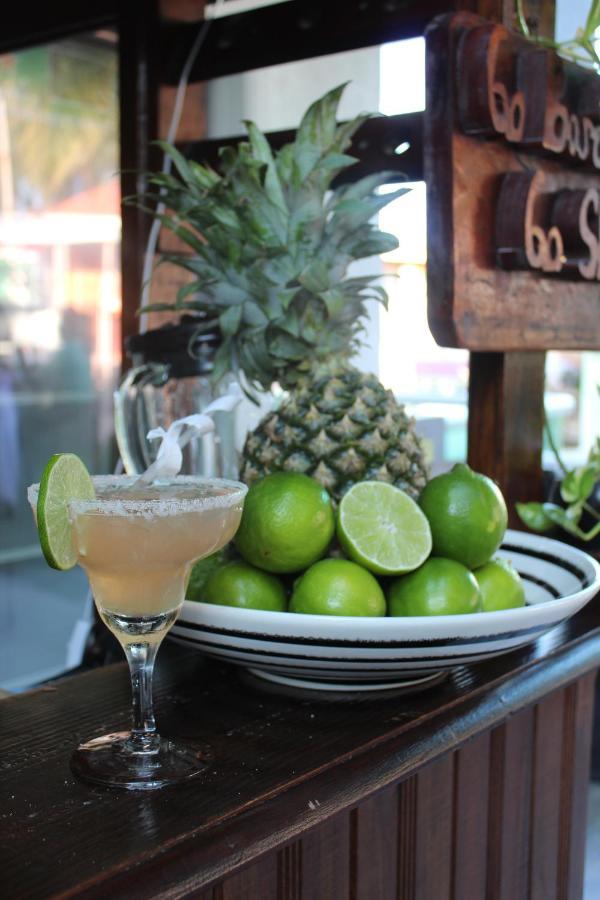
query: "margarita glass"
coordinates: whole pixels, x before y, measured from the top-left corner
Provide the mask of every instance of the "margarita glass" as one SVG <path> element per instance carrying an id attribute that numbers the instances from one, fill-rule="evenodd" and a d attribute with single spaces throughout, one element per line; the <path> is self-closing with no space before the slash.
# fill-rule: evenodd
<path id="1" fill-rule="evenodd" d="M 148 789 L 187 779 L 203 769 L 199 752 L 160 737 L 156 730 L 152 701 L 152 677 L 155 658 L 160 642 L 175 621 L 183 603 L 188 576 L 193 563 L 219 550 L 234 536 L 240 521 L 246 488 L 242 483 L 217 479 L 203 479 L 191 476 L 176 476 L 147 485 L 130 476 L 97 476 L 92 479 L 96 495 L 95 499 L 74 499 L 67 501 L 77 562 L 86 570 L 100 617 L 123 646 L 130 668 L 133 698 L 133 719 L 131 732 L 111 734 L 85 742 L 76 751 L 70 764 L 75 774 L 86 780 L 104 785 Z M 29 488 L 29 501 L 35 511 L 39 485 Z"/>

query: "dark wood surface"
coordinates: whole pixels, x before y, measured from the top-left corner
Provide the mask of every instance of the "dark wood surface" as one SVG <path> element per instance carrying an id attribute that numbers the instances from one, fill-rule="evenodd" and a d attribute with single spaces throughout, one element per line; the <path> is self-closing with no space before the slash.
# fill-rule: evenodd
<path id="1" fill-rule="evenodd" d="M 430 20 L 439 14 L 455 7 L 454 3 L 442 0 L 314 0 L 291 0 L 285 3 L 244 12 L 217 19 L 212 22 L 201 52 L 192 70 L 190 81 L 195 82 L 297 60 L 371 46 L 391 41 L 421 36 Z M 164 21 L 161 31 L 160 81 L 166 84 L 176 84 L 192 43 L 196 37 L 198 26 Z"/>
<path id="2" fill-rule="evenodd" d="M 77 782 L 69 772 L 69 757 L 77 741 L 128 726 L 129 684 L 124 664 L 61 680 L 45 688 L 0 702 L 0 895 L 12 898 L 92 897 L 315 898 L 356 897 L 444 897 L 444 892 L 430 893 L 431 885 L 469 884 L 464 893 L 446 895 L 480 898 L 473 885 L 498 884 L 487 897 L 524 897 L 522 886 L 533 877 L 538 897 L 576 897 L 581 857 L 593 678 L 600 655 L 600 610 L 591 605 L 574 619 L 531 646 L 477 666 L 458 668 L 444 684 L 420 695 L 334 704 L 269 696 L 243 686 L 237 670 L 203 662 L 197 654 L 166 643 L 158 657 L 157 718 L 162 733 L 209 747 L 214 759 L 207 773 L 194 782 L 144 796 L 92 788 Z M 548 859 L 565 890 L 545 895 L 542 890 Z"/>
<path id="3" fill-rule="evenodd" d="M 120 134 L 120 185 L 122 197 L 130 197 L 146 189 L 145 172 L 161 167 L 156 148 L 151 143 L 157 138 L 158 96 L 155 59 L 158 53 L 156 3 L 143 0 L 131 0 L 122 5 L 119 21 L 119 84 Z M 121 206 L 122 226 L 121 252 L 122 294 L 121 329 L 122 348 L 121 363 L 124 370 L 129 369 L 130 361 L 125 351 L 125 339 L 139 330 L 138 310 L 140 306 L 144 260 L 151 223 L 150 217 L 132 204 Z"/>
<path id="4" fill-rule="evenodd" d="M 0 37 L 0 53 L 11 52 L 103 27 L 116 25 L 119 13 L 123 5 L 119 0 L 86 0 L 85 4 L 79 0 L 60 0 L 60 2 L 49 4 L 37 2 L 33 4 L 11 4 L 10 15 L 4 15 Z"/>
<path id="5" fill-rule="evenodd" d="M 507 502 L 511 527 L 523 527 L 516 513 L 515 502 L 540 501 L 542 494 L 542 480 L 541 459 L 544 417 L 543 395 L 544 389 L 545 354 L 540 352 L 515 352 L 511 353 L 471 353 L 469 375 L 468 460 L 473 469 L 485 473 L 500 485 Z"/>
<path id="6" fill-rule="evenodd" d="M 600 292 L 598 282 L 552 278 L 537 271 L 500 269 L 496 255 L 496 233 L 500 184 L 506 173 L 522 173 L 525 168 L 540 173 L 548 190 L 599 188 L 600 176 L 580 167 L 529 153 L 529 148 L 465 133 L 460 122 L 457 91 L 465 79 L 456 58 L 461 40 L 485 21 L 463 13 L 439 18 L 426 33 L 426 66 L 427 106 L 424 125 L 424 168 L 427 191 L 428 266 L 428 319 L 434 337 L 442 346 L 465 347 L 472 351 L 543 351 L 551 349 L 596 349 L 600 344 Z M 487 91 L 486 70 L 482 67 L 480 89 Z M 518 218 L 518 209 L 511 203 L 513 217 Z"/>

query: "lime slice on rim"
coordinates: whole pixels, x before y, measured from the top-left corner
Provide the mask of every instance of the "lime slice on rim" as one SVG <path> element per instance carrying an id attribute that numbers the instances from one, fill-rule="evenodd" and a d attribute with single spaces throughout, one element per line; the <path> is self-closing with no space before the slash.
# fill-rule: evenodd
<path id="1" fill-rule="evenodd" d="M 55 569 L 66 570 L 73 568 L 77 561 L 77 554 L 73 544 L 71 523 L 69 515 L 68 502 L 74 499 L 91 500 L 95 498 L 95 492 L 92 480 L 84 464 L 77 455 L 69 453 L 59 453 L 52 456 L 48 462 L 41 477 L 37 505 L 37 522 L 40 545 L 47 563 Z"/>
<path id="2" fill-rule="evenodd" d="M 356 484 L 342 497 L 339 508 L 337 534 L 342 548 L 351 559 L 373 572 L 382 575 L 402 574 L 418 568 L 428 557 L 432 548 L 432 537 L 428 520 L 418 505 L 404 491 L 385 482 L 366 481 Z"/>

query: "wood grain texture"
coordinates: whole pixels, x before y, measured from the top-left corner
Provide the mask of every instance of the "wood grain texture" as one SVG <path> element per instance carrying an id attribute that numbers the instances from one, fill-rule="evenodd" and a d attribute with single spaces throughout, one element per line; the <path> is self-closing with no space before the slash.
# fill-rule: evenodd
<path id="1" fill-rule="evenodd" d="M 244 900 L 248 897 L 271 896 L 273 878 L 266 861 L 277 858 L 277 899 L 281 900 L 323 897 L 342 900 L 459 898 L 465 900 L 500 897 L 527 898 L 580 897 L 581 884 L 573 875 L 581 873 L 581 845 L 572 853 L 574 832 L 581 834 L 585 801 L 580 789 L 574 792 L 574 779 L 583 785 L 588 767 L 573 768 L 576 754 L 583 758 L 589 747 L 589 729 L 578 730 L 582 716 L 589 718 L 588 702 L 593 678 L 585 677 L 516 714 L 501 725 L 459 746 L 393 787 L 379 792 L 348 811 L 313 827 L 305 836 L 253 866 L 215 886 L 212 900 Z M 559 855 L 563 854 L 562 878 L 557 877 Z"/>
<path id="2" fill-rule="evenodd" d="M 460 36 L 483 20 L 462 13 L 436 21 L 428 30 L 426 62 L 428 90 L 424 132 L 424 162 L 428 209 L 428 318 L 433 335 L 440 345 L 480 351 L 499 351 L 566 349 L 592 349 L 600 347 L 600 296 L 597 284 L 553 279 L 528 271 L 506 271 L 496 267 L 495 248 L 496 208 L 501 177 L 509 172 L 521 172 L 525 163 L 523 154 L 504 144 L 465 134 L 458 128 L 455 92 L 461 78 L 454 61 Z M 552 181 L 556 174 L 568 172 L 569 187 L 600 185 L 599 177 L 539 156 L 527 156 L 525 160 Z"/>
<path id="3" fill-rule="evenodd" d="M 11 9 L 10 16 L 5 17 L 0 36 L 0 53 L 14 52 L 29 47 L 53 41 L 83 32 L 114 25 L 123 6 L 118 0 L 88 0 L 83 4 L 78 0 L 62 0 L 58 5 L 36 4 L 34 9 L 31 5 L 14 5 Z"/>
<path id="4" fill-rule="evenodd" d="M 455 858 L 460 846 L 451 824 L 458 819 L 447 799 L 456 795 L 447 761 L 436 770 L 446 772 L 440 788 L 432 775 L 439 761 L 522 710 L 594 669 L 600 656 L 600 618 L 590 609 L 534 645 L 472 668 L 458 669 L 447 683 L 415 697 L 339 704 L 287 700 L 254 693 L 240 684 L 235 671 L 219 665 L 202 665 L 198 656 L 172 645 L 160 650 L 156 695 L 159 727 L 164 733 L 211 747 L 215 762 L 205 776 L 182 789 L 172 788 L 145 797 L 89 788 L 71 778 L 67 762 L 78 740 L 125 727 L 129 716 L 129 686 L 125 666 L 117 665 L 59 682 L 54 687 L 0 702 L 0 864 L 7 896 L 42 897 L 188 897 L 212 890 L 245 871 L 267 896 L 284 884 L 289 895 L 314 896 L 317 866 L 323 866 L 324 877 L 344 885 L 379 883 L 394 870 L 406 897 L 416 890 L 419 859 L 427 854 L 427 830 L 418 817 L 432 815 L 433 805 L 424 792 L 427 783 L 444 808 Z M 371 826 L 378 843 L 393 819 L 391 793 L 398 790 L 397 857 L 361 844 Z M 565 789 L 564 807 L 581 816 L 582 787 Z M 432 840 L 443 854 L 445 885 L 449 876 L 447 836 L 442 828 Z M 564 860 L 579 847 L 577 827 L 570 826 Z M 585 757 L 586 750 L 573 746 L 568 759 L 579 760 L 585 778 Z M 574 869 L 564 868 L 566 880 L 575 878 Z M 461 799 L 454 807 L 463 809 L 469 800 Z M 428 774 L 420 775 L 426 764 L 433 763 Z"/>
<path id="5" fill-rule="evenodd" d="M 567 692 L 563 690 L 552 694 L 536 706 L 534 726 L 534 759 L 531 808 L 531 829 L 529 891 L 530 900 L 555 900 L 558 896 L 558 849 L 560 838 L 560 806 L 561 792 L 557 787 L 561 781 L 563 724 L 565 712 L 565 696 Z"/>
<path id="6" fill-rule="evenodd" d="M 350 886 L 350 900 L 359 900 L 364 897 L 376 897 L 382 900 L 396 900 L 396 883 L 398 864 L 398 848 L 400 824 L 398 818 L 398 791 L 395 785 L 365 800 L 359 807 L 352 811 L 351 875 Z"/>
<path id="7" fill-rule="evenodd" d="M 542 500 L 542 481 L 541 460 L 544 412 L 543 401 L 545 354 L 538 352 L 524 353 L 471 353 L 469 380 L 468 461 L 472 468 L 486 474 L 499 484 L 507 502 L 510 526 L 523 527 L 515 512 L 515 501 Z"/>
<path id="8" fill-rule="evenodd" d="M 371 46 L 381 43 L 420 36 L 431 19 L 448 9 L 448 0 L 327 0 L 326 4 L 318 0 L 295 0 L 288 2 L 231 15 L 212 22 L 201 53 L 193 67 L 190 80 L 195 82 L 292 61 Z M 164 22 L 162 29 L 162 44 L 160 80 L 165 84 L 176 84 L 197 30 L 196 26 Z"/>
<path id="9" fill-rule="evenodd" d="M 464 745 L 454 756 L 455 769 L 454 778 L 453 859 L 451 896 L 463 900 L 478 900 L 485 897 L 486 884 L 488 836 L 488 800 L 490 773 L 490 732 L 487 731 Z"/>
<path id="10" fill-rule="evenodd" d="M 416 844 L 417 822 L 417 797 L 418 785 L 416 775 L 400 783 L 398 793 L 398 825 L 397 890 L 398 900 L 408 900 L 414 896 L 416 888 Z"/>
<path id="11" fill-rule="evenodd" d="M 439 900 L 450 900 L 451 894 L 452 849 L 453 841 L 453 809 L 454 793 L 453 788 L 454 760 L 452 754 L 447 753 L 438 760 L 422 769 L 417 775 L 417 805 L 415 861 L 415 900 L 430 900 L 433 896 Z"/>
<path id="12" fill-rule="evenodd" d="M 565 692 L 565 709 L 563 722 L 560 824 L 559 828 L 560 838 L 558 856 L 558 897 L 562 900 L 578 900 L 582 896 L 586 824 L 586 803 L 589 775 L 594 696 L 595 674 L 591 673 L 569 687 Z"/>
<path id="13" fill-rule="evenodd" d="M 153 61 L 157 50 L 157 19 L 155 2 L 147 3 L 142 0 L 133 0 L 121 6 L 118 22 L 119 38 L 120 173 L 121 196 L 126 197 L 142 192 L 145 186 L 143 173 L 158 168 L 155 149 L 150 144 L 157 138 L 158 90 L 155 76 L 156 68 Z M 137 311 L 140 305 L 144 254 L 151 222 L 149 217 L 134 206 L 124 205 L 121 212 L 122 222 L 121 256 L 122 288 L 121 334 L 122 338 L 122 366 L 125 370 L 129 365 L 124 347 L 125 339 L 139 330 Z"/>
<path id="14" fill-rule="evenodd" d="M 529 859 L 534 721 L 533 709 L 529 708 L 519 712 L 492 733 L 490 759 L 490 791 L 488 813 L 488 873 L 486 897 L 492 900 L 524 900 L 528 897 L 529 875 Z"/>

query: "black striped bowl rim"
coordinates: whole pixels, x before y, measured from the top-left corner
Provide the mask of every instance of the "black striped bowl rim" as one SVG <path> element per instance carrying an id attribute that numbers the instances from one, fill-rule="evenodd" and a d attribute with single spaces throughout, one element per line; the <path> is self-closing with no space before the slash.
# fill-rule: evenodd
<path id="1" fill-rule="evenodd" d="M 186 601 L 170 636 L 177 641 L 218 659 L 283 677 L 307 679 L 314 682 L 374 683 L 422 676 L 510 651 L 534 640 L 578 611 L 600 588 L 600 565 L 585 552 L 564 543 L 541 536 L 508 530 L 499 555 L 510 558 L 525 582 L 527 606 L 523 608 L 465 615 L 403 618 L 379 618 L 316 616 L 248 610 Z"/>

